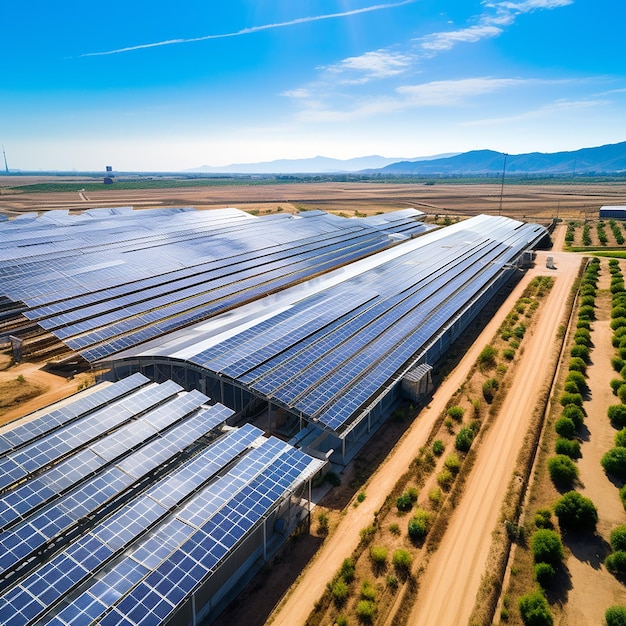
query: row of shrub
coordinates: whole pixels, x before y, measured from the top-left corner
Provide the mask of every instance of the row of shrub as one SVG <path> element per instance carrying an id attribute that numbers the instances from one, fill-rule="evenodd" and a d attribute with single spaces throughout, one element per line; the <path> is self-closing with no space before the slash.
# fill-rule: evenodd
<path id="1" fill-rule="evenodd" d="M 625 241 L 622 231 L 619 225 L 614 219 L 609 219 L 609 225 L 613 233 L 615 240 L 618 245 L 623 245 Z"/>
<path id="2" fill-rule="evenodd" d="M 547 462 L 550 477 L 557 489 L 567 491 L 558 499 L 553 508 L 561 530 L 594 531 L 597 523 L 597 510 L 592 501 L 573 489 L 578 479 L 578 469 L 575 460 L 581 457 L 580 441 L 578 435 L 586 415 L 583 403 L 588 390 L 586 371 L 590 359 L 592 322 L 595 318 L 595 300 L 599 271 L 599 261 L 595 259 L 589 263 L 582 277 L 579 292 L 579 307 L 577 324 L 573 339 L 568 369 L 560 399 L 562 410 L 554 425 L 557 435 L 555 446 L 556 455 L 549 458 Z M 534 518 L 535 529 L 531 538 L 534 578 L 537 584 L 535 589 L 519 598 L 518 606 L 523 624 L 539 626 L 551 626 L 554 620 L 546 594 L 562 565 L 564 552 L 560 534 L 554 527 L 551 509 L 539 509 Z M 582 233 L 585 246 L 585 236 L 590 237 L 587 225 Z"/>
<path id="3" fill-rule="evenodd" d="M 579 296 L 579 305 L 577 326 L 573 338 L 574 344 L 571 349 L 569 367 L 560 401 L 563 408 L 561 415 L 555 422 L 555 427 L 558 437 L 555 443 L 556 455 L 548 459 L 548 468 L 552 481 L 558 489 L 565 490 L 572 489 L 578 478 L 579 471 L 575 461 L 582 456 L 578 435 L 586 415 L 583 404 L 584 397 L 588 391 L 586 372 L 592 347 L 591 336 L 591 322 L 595 317 L 595 300 L 599 270 L 599 260 L 594 258 L 588 265 L 581 280 Z"/>
<path id="4" fill-rule="evenodd" d="M 602 466 L 607 473 L 623 483 L 626 482 L 626 290 L 623 276 L 618 260 L 612 258 L 609 262 L 611 277 L 612 306 L 611 313 L 612 343 L 616 350 L 616 354 L 611 361 L 613 367 L 619 374 L 619 378 L 613 378 L 610 382 L 613 393 L 619 398 L 620 403 L 609 407 L 607 413 L 612 425 L 619 430 L 615 436 L 615 446 L 604 454 L 601 460 Z M 621 486 L 619 493 L 620 498 L 626 510 L 626 486 Z"/>

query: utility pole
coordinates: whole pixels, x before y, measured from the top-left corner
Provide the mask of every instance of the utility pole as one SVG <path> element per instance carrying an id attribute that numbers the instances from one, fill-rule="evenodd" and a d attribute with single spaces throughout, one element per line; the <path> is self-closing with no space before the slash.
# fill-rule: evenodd
<path id="1" fill-rule="evenodd" d="M 3 156 L 4 158 L 5 172 L 8 176 L 9 172 L 9 169 L 7 163 L 6 155 L 4 147 L 4 144 L 2 147 Z"/>
<path id="2" fill-rule="evenodd" d="M 502 210 L 503 198 L 503 194 L 504 182 L 506 165 L 508 154 L 504 152 L 504 158 L 502 174 L 501 183 L 501 191 L 500 196 L 499 211 L 499 215 L 501 215 Z"/>

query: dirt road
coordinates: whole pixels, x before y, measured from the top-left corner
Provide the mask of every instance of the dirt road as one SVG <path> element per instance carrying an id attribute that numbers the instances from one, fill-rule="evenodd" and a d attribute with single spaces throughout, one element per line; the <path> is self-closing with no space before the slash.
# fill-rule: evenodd
<path id="1" fill-rule="evenodd" d="M 407 469 L 420 446 L 424 445 L 438 416 L 444 408 L 450 397 L 464 381 L 471 367 L 475 362 L 481 349 L 490 341 L 506 315 L 534 275 L 530 273 L 522 279 L 455 369 L 439 387 L 430 404 L 419 415 L 411 427 L 364 487 L 367 497 L 357 508 L 349 507 L 335 531 L 324 544 L 285 600 L 269 618 L 268 623 L 290 626 L 304 624 L 316 601 L 322 596 L 326 584 L 341 565 L 343 559 L 351 555 L 359 541 L 359 530 L 372 522 L 375 511 L 380 507 L 398 479 Z M 551 344 L 557 327 L 552 328 L 551 315 L 557 316 L 556 325 L 561 321 L 557 311 L 551 311 L 545 318 L 550 320 L 550 328 L 544 340 Z M 566 299 L 566 295 L 553 297 L 550 301 L 559 305 Z M 431 621 L 430 624 L 456 623 L 450 622 Z M 567 278 L 558 282 L 562 284 L 567 282 Z M 472 595 L 469 611 L 473 607 Z M 478 527 L 479 534 L 485 527 Z M 562 274 L 565 269 L 558 269 Z M 541 267 L 545 269 L 545 261 Z"/>
<path id="2" fill-rule="evenodd" d="M 502 500 L 514 469 L 517 456 L 542 387 L 550 377 L 548 356 L 553 347 L 558 327 L 562 321 L 566 303 L 581 260 L 579 256 L 551 252 L 558 269 L 550 274 L 557 279 L 541 310 L 535 332 L 528 340 L 513 383 L 503 404 L 498 418 L 486 435 L 473 469 L 467 481 L 462 500 L 454 514 L 442 542 L 430 561 L 424 577 L 420 579 L 418 598 L 408 623 L 418 625 L 459 625 L 468 623 L 486 564 L 491 540 L 491 532 L 497 522 Z M 538 254 L 537 268 L 526 277 L 546 273 L 544 254 Z"/>

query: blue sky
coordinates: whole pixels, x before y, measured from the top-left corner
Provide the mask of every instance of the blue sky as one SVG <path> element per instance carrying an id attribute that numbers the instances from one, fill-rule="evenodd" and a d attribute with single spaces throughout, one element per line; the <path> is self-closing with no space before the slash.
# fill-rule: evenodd
<path id="1" fill-rule="evenodd" d="M 174 171 L 201 166 L 323 156 L 346 158 L 376 154 L 391 157 L 414 157 L 487 148 L 512 153 L 570 150 L 626 140 L 626 2 L 622 0 L 396 0 L 181 0 L 175 3 L 156 0 L 111 0 L 101 3 L 69 0 L 59 3 L 38 0 L 2 3 L 0 29 L 3 52 L 0 67 L 0 141 L 5 147 L 10 169 L 101 170 L 106 163 L 121 171 Z"/>

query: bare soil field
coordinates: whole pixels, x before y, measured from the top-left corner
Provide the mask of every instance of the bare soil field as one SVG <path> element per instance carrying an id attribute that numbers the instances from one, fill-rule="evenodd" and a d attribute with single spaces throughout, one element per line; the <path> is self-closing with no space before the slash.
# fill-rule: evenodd
<path id="1" fill-rule="evenodd" d="M 8 215 L 15 215 L 23 212 L 60 209 L 75 210 L 121 206 L 144 208 L 179 206 L 193 206 L 199 209 L 207 209 L 231 206 L 259 213 L 313 209 L 317 208 L 350 216 L 383 212 L 414 207 L 432 215 L 472 215 L 480 213 L 501 214 L 528 220 L 546 220 L 556 217 L 567 219 L 583 219 L 596 216 L 600 206 L 626 204 L 626 182 L 562 184 L 526 184 L 506 183 L 502 189 L 500 182 L 474 184 L 439 182 L 434 184 L 369 182 L 298 182 L 241 184 L 165 189 L 131 190 L 113 185 L 103 186 L 101 191 L 40 193 L 24 192 L 10 186 L 61 181 L 56 177 L 8 177 L 0 177 L 0 211 Z"/>

